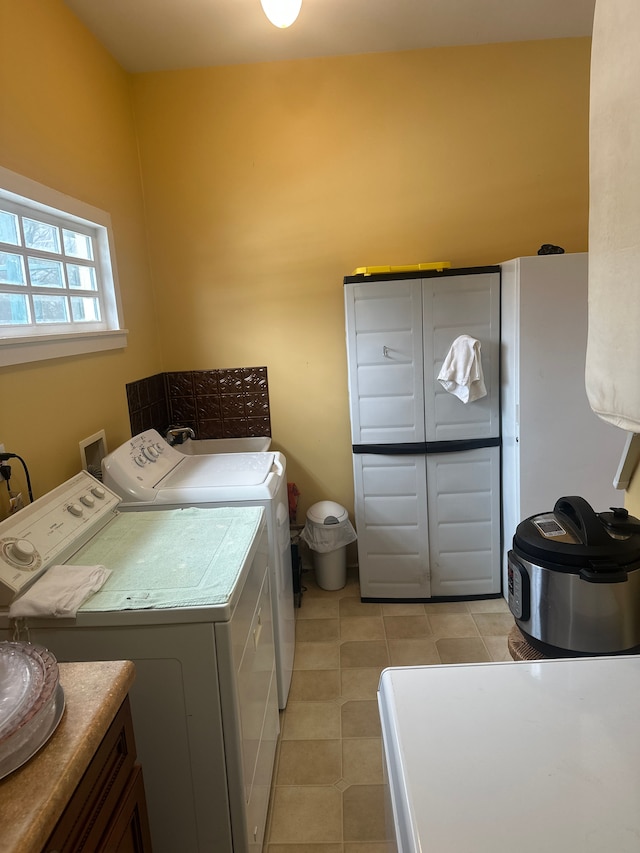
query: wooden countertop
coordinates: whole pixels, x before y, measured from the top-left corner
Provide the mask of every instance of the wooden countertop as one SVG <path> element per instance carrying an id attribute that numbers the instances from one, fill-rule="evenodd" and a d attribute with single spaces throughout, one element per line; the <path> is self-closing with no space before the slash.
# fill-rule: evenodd
<path id="1" fill-rule="evenodd" d="M 65 709 L 61 722 L 51 738 L 41 751 L 20 768 L 0 782 L 0 853 L 39 853 L 49 837 L 127 694 L 135 676 L 134 664 L 128 660 L 111 662 L 59 663 L 60 680 L 65 696 Z"/>

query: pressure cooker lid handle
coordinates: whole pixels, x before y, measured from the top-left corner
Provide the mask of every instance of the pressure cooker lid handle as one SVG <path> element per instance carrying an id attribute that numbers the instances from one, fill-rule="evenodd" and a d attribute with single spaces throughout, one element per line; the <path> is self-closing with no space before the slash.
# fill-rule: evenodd
<path id="1" fill-rule="evenodd" d="M 610 512 L 597 513 L 600 519 L 607 529 L 618 534 L 630 536 L 640 534 L 640 519 L 630 515 L 627 509 L 623 507 L 610 507 Z"/>
<path id="2" fill-rule="evenodd" d="M 554 513 L 562 516 L 580 538 L 583 543 L 588 546 L 593 546 L 610 544 L 610 540 L 601 521 L 591 506 L 584 498 L 577 496 L 566 496 L 558 499 L 554 507 Z"/>

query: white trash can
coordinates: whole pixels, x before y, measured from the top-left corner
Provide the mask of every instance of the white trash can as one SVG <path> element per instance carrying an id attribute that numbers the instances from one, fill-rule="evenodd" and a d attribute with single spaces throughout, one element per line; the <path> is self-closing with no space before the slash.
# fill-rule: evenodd
<path id="1" fill-rule="evenodd" d="M 343 588 L 346 583 L 346 546 L 356 540 L 356 533 L 349 520 L 347 510 L 338 503 L 331 501 L 321 501 L 311 506 L 307 512 L 305 527 L 301 533 L 301 537 L 307 544 L 312 552 L 314 568 L 318 585 L 324 590 L 335 590 Z"/>

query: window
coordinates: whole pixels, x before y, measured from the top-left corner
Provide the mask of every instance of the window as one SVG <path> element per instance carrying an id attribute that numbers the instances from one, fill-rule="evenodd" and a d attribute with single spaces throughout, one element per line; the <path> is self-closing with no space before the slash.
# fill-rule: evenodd
<path id="1" fill-rule="evenodd" d="M 110 218 L 106 213 L 6 170 L 0 168 L 0 366 L 121 347 L 126 346 L 126 331 L 122 328 L 112 246 Z"/>

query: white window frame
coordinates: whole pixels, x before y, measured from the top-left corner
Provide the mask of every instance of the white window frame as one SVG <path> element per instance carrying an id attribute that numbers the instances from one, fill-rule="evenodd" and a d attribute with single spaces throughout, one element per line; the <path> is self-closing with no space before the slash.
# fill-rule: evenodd
<path id="1" fill-rule="evenodd" d="M 124 328 L 118 283 L 111 218 L 108 213 L 0 166 L 0 200 L 16 204 L 33 216 L 72 229 L 76 226 L 83 230 L 90 228 L 93 234 L 97 261 L 101 274 L 99 294 L 103 313 L 103 328 L 86 327 L 70 328 L 57 332 L 30 327 L 30 332 L 25 334 L 25 327 L 3 328 L 0 332 L 0 367 L 60 357 L 79 355 L 126 347 L 128 331 Z"/>

